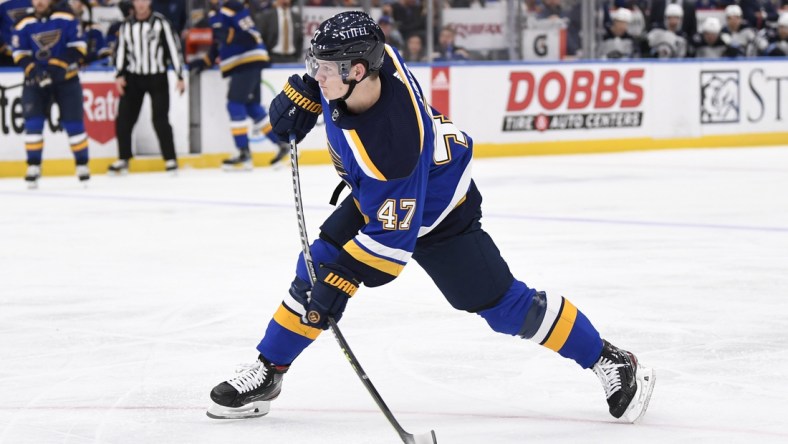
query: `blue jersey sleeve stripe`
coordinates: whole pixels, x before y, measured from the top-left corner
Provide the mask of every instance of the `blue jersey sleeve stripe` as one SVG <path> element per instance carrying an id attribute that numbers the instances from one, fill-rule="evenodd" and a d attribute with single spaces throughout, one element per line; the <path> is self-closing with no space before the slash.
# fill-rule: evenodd
<path id="1" fill-rule="evenodd" d="M 372 254 L 358 244 L 353 239 L 343 246 L 343 249 L 355 260 L 370 267 L 387 274 L 395 277 L 399 275 L 404 268 L 404 265 L 390 259 L 386 259 Z"/>
<path id="2" fill-rule="evenodd" d="M 412 253 L 402 249 L 389 247 L 377 241 L 368 235 L 360 232 L 354 239 L 357 244 L 374 255 L 403 264 L 404 265 L 410 260 Z"/>
<path id="3" fill-rule="evenodd" d="M 416 115 L 419 128 L 420 142 L 420 148 L 423 147 L 424 141 L 424 123 L 422 117 L 422 106 L 419 105 L 413 86 L 410 82 L 410 77 L 409 73 L 406 74 L 405 69 L 401 63 L 398 56 L 391 46 L 385 44 L 385 50 L 391 58 L 398 73 L 401 79 L 407 87 L 414 109 Z M 425 110 L 429 111 L 425 106 Z"/>

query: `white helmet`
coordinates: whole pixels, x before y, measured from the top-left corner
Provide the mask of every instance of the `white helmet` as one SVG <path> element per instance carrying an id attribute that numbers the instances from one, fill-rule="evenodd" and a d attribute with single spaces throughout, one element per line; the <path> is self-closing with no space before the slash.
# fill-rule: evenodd
<path id="1" fill-rule="evenodd" d="M 718 18 L 714 17 L 708 17 L 701 26 L 700 30 L 702 33 L 706 33 L 719 34 L 722 28 L 721 24 Z"/>
<path id="2" fill-rule="evenodd" d="M 682 6 L 675 4 L 670 4 L 666 7 L 664 15 L 666 17 L 676 17 L 683 18 L 684 12 Z"/>
<path id="3" fill-rule="evenodd" d="M 725 9 L 725 13 L 726 17 L 742 17 L 743 13 L 741 8 L 739 5 L 734 4 L 727 6 Z"/>
<path id="4" fill-rule="evenodd" d="M 779 17 L 777 24 L 780 27 L 788 27 L 788 12 L 783 12 Z"/>
<path id="5" fill-rule="evenodd" d="M 630 23 L 632 19 L 632 14 L 630 10 L 622 7 L 615 10 L 610 13 L 611 19 L 617 21 L 621 21 L 626 23 Z"/>

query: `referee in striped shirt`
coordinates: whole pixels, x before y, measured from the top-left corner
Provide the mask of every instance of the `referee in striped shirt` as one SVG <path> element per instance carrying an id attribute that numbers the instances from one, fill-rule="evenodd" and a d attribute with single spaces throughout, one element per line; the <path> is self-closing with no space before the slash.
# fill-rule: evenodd
<path id="1" fill-rule="evenodd" d="M 168 65 L 172 65 L 178 78 L 176 89 L 182 95 L 185 88 L 182 76 L 183 64 L 180 43 L 166 18 L 151 9 L 151 0 L 132 0 L 133 12 L 120 28 L 118 44 L 115 57 L 115 65 L 117 70 L 116 85 L 121 96 L 116 123 L 116 131 L 120 158 L 110 166 L 109 173 L 120 174 L 128 173 L 128 162 L 132 158 L 131 143 L 132 130 L 139 116 L 145 93 L 151 96 L 153 125 L 157 135 L 167 171 L 174 172 L 178 169 L 172 130 L 168 117 L 170 99 L 167 72 Z"/>

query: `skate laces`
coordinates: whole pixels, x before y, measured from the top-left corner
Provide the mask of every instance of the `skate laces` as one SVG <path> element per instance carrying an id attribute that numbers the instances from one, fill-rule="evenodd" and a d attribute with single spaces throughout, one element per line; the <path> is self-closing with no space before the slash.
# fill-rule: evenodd
<path id="1" fill-rule="evenodd" d="M 257 361 L 256 363 L 250 364 L 241 364 L 236 371 L 239 375 L 227 382 L 240 393 L 246 393 L 260 387 L 266 378 L 268 370 L 264 363 Z"/>
<path id="2" fill-rule="evenodd" d="M 622 385 L 619 369 L 620 368 L 625 366 L 625 364 L 616 363 L 605 357 L 603 357 L 594 365 L 593 370 L 601 382 L 605 392 L 606 398 L 610 398 L 613 394 L 621 389 Z"/>

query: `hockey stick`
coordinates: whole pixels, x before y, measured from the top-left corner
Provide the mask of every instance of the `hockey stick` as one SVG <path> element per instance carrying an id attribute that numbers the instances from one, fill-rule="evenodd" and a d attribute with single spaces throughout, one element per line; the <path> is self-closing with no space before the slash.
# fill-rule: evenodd
<path id="1" fill-rule="evenodd" d="M 7 90 L 13 89 L 24 86 L 25 85 L 24 81 L 23 83 L 16 84 L 9 86 L 0 85 L 0 90 L 6 91 Z"/>
<path id="2" fill-rule="evenodd" d="M 328 321 L 332 331 L 340 347 L 357 375 L 376 403 L 405 444 L 437 444 L 436 436 L 434 431 L 418 435 L 410 434 L 404 430 L 382 398 L 363 369 L 346 341 L 333 317 L 329 317 Z M 294 134 L 290 134 L 290 154 L 293 183 L 293 190 L 302 248 L 306 265 L 312 285 L 316 280 L 316 276 L 309 246 L 309 240 L 307 234 L 301 196 L 300 179 L 298 165 L 298 149 Z"/>

